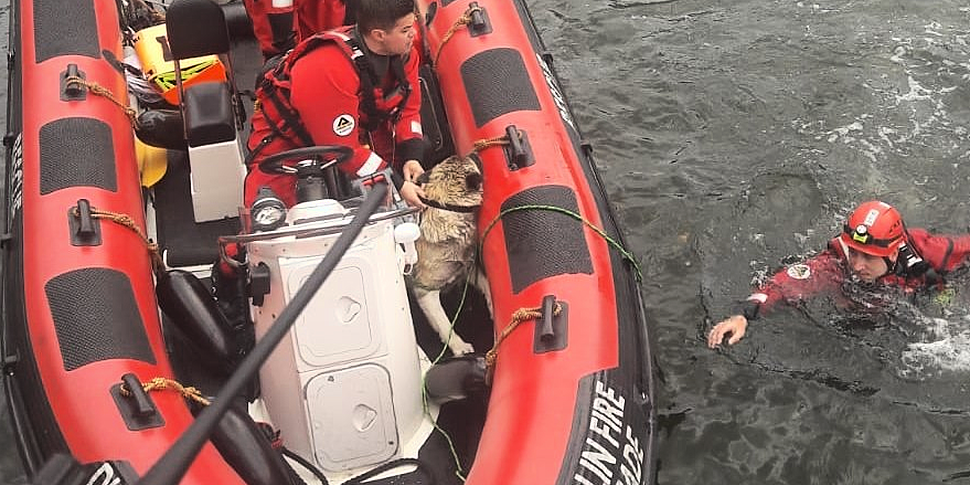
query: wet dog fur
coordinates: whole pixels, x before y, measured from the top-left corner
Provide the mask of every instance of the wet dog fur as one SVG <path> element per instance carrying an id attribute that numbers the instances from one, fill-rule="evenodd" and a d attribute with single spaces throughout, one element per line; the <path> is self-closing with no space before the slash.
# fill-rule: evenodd
<path id="1" fill-rule="evenodd" d="M 484 272 L 476 262 L 476 252 L 478 247 L 477 226 L 478 212 L 457 212 L 428 206 L 422 213 L 420 222 L 421 236 L 415 243 L 419 261 L 412 270 L 414 292 L 418 303 L 430 323 L 441 339 L 456 356 L 474 352 L 474 347 L 451 330 L 451 321 L 441 304 L 440 297 L 441 291 L 452 284 L 463 284 L 471 273 L 470 282 L 484 293 L 488 308 L 491 313 L 491 296 Z M 440 204 L 464 207 L 480 206 L 482 202 L 482 176 L 479 167 L 472 158 L 453 156 L 441 162 L 425 174 L 426 181 L 422 186 L 427 198 Z"/>

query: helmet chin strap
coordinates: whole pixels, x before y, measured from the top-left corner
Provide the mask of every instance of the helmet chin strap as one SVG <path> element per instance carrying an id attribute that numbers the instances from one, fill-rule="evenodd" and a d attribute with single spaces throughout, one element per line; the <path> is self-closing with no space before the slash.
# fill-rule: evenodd
<path id="1" fill-rule="evenodd" d="M 880 277 L 884 276 L 888 274 L 893 274 L 896 272 L 899 259 L 898 256 L 895 261 L 891 260 L 888 256 L 882 258 L 886 262 L 887 272 L 880 276 Z"/>
<path id="2" fill-rule="evenodd" d="M 844 255 L 845 255 L 848 261 L 850 253 L 848 247 L 842 239 L 841 237 L 836 238 L 836 239 L 840 246 Z"/>

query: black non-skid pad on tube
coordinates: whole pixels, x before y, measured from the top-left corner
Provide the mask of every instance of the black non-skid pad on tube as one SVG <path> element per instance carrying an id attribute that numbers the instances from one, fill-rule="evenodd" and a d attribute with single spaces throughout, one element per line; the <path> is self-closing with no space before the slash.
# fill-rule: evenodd
<path id="1" fill-rule="evenodd" d="M 40 152 L 40 194 L 45 195 L 64 188 L 84 186 L 99 188 L 117 192 L 116 162 L 110 125 L 93 118 L 74 117 L 55 120 L 43 125 L 40 130 L 39 144 Z"/>
<path id="2" fill-rule="evenodd" d="M 156 364 L 156 359 L 151 349 L 130 281 L 124 273 L 108 268 L 85 268 L 61 274 L 49 280 L 45 286 L 45 291 L 50 307 L 65 370 L 70 371 L 91 363 L 111 359 L 131 359 Z"/>
<path id="3" fill-rule="evenodd" d="M 589 251 L 584 234 L 584 226 L 582 222 L 567 214 L 552 210 L 536 208 L 518 210 L 505 214 L 502 219 L 513 289 L 516 294 L 533 283 L 548 277 L 565 274 L 592 274 L 593 270 Z M 503 212 L 511 208 L 532 205 L 554 206 L 575 213 L 580 213 L 574 191 L 567 186 L 549 185 L 531 188 L 518 193 L 507 199 L 502 205 Z"/>
<path id="4" fill-rule="evenodd" d="M 33 9 L 35 62 L 40 63 L 57 56 L 72 55 L 79 55 L 98 59 L 100 55 L 100 51 L 94 2 L 90 0 L 36 0 L 32 2 Z"/>
<path id="5" fill-rule="evenodd" d="M 461 74 L 476 126 L 480 128 L 490 121 L 504 114 L 519 111 L 540 111 L 540 104 L 520 52 L 510 48 L 496 48 L 481 52 L 467 59 L 461 66 Z"/>

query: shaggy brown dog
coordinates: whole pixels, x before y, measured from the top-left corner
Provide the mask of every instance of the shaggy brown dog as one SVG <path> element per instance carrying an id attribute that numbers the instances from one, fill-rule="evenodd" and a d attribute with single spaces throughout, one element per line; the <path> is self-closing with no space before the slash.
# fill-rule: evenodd
<path id="1" fill-rule="evenodd" d="M 476 253 L 478 245 L 477 230 L 477 210 L 482 202 L 482 176 L 479 168 L 472 158 L 452 156 L 437 165 L 423 176 L 427 207 L 422 213 L 420 224 L 421 236 L 415 243 L 419 259 L 412 271 L 415 294 L 419 305 L 442 340 L 456 356 L 473 352 L 474 348 L 452 331 L 449 318 L 441 305 L 440 291 L 453 283 L 463 284 L 471 271 L 471 282 L 483 292 L 491 312 L 491 298 L 488 283 L 482 270 L 476 263 Z"/>

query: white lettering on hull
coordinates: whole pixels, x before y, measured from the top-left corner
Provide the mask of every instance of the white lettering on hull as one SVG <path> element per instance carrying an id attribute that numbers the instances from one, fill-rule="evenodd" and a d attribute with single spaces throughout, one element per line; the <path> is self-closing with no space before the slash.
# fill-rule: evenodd
<path id="1" fill-rule="evenodd" d="M 572 118 L 564 96 L 561 91 L 551 70 L 539 53 L 535 54 L 543 72 L 544 77 L 553 97 L 557 109 L 562 119 L 566 123 L 575 131 L 577 130 Z"/>
<path id="2" fill-rule="evenodd" d="M 22 208 L 23 188 L 23 138 L 22 133 L 17 135 L 12 148 L 12 158 L 10 180 L 10 197 L 11 197 L 8 216 L 8 221 L 12 221 L 14 216 Z M 11 230 L 8 226 L 7 230 Z"/>
<path id="3" fill-rule="evenodd" d="M 117 485 L 121 482 L 121 478 L 115 475 L 115 469 L 108 463 L 103 463 L 90 478 L 86 485 Z"/>
<path id="4" fill-rule="evenodd" d="M 579 460 L 579 467 L 573 477 L 573 483 L 581 485 L 637 485 L 641 483 L 644 454 L 633 428 L 624 422 L 625 398 L 613 388 L 600 381 L 595 382 L 595 396 L 592 403 L 587 436 Z"/>

